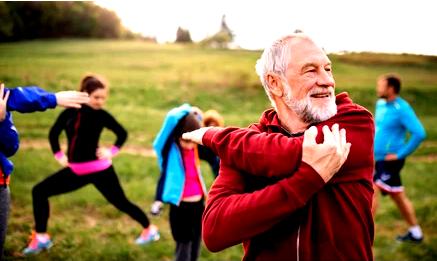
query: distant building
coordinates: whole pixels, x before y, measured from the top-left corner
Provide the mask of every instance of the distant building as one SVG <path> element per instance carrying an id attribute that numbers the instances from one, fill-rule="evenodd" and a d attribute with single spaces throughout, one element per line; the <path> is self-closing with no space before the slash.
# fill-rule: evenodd
<path id="1" fill-rule="evenodd" d="M 225 15 L 223 15 L 222 18 L 220 30 L 217 33 L 210 37 L 205 38 L 201 43 L 202 44 L 210 47 L 217 48 L 221 48 L 225 49 L 230 48 L 235 48 L 235 45 L 233 44 L 234 36 L 231 29 L 228 26 L 225 20 Z"/>

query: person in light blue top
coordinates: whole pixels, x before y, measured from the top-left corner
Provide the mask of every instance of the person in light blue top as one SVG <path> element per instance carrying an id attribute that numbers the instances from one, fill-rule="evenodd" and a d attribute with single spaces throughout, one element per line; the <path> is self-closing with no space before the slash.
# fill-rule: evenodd
<path id="1" fill-rule="evenodd" d="M 401 85 L 401 81 L 399 77 L 389 73 L 378 78 L 377 85 L 377 94 L 380 99 L 376 102 L 375 119 L 375 138 L 374 151 L 375 157 L 374 192 L 373 214 L 375 215 L 378 203 L 378 192 L 382 192 L 383 195 L 389 194 L 396 204 L 403 217 L 410 227 L 408 231 L 403 235 L 397 237 L 397 241 L 408 241 L 418 243 L 422 242 L 423 238 L 423 234 L 417 220 L 414 208 L 411 202 L 406 195 L 400 176 L 400 172 L 405 162 L 406 157 L 413 153 L 425 138 L 426 134 L 425 130 L 409 103 L 399 96 Z M 407 140 L 407 133 L 410 135 Z"/>

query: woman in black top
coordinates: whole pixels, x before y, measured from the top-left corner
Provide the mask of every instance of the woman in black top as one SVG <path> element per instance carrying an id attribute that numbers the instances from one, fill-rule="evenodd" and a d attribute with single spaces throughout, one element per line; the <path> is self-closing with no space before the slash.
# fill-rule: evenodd
<path id="1" fill-rule="evenodd" d="M 137 244 L 145 244 L 159 239 L 159 234 L 156 226 L 150 224 L 146 215 L 142 210 L 127 199 L 120 184 L 112 164 L 111 158 L 115 156 L 127 138 L 127 132 L 103 107 L 107 98 L 108 90 L 105 80 L 98 75 L 88 75 L 82 79 L 80 90 L 89 94 L 90 102 L 79 109 L 66 109 L 60 115 L 50 131 L 49 138 L 51 147 L 55 157 L 59 163 L 65 167 L 36 185 L 32 191 L 33 205 L 35 224 L 35 230 L 32 234 L 32 239 L 28 246 L 23 252 L 27 254 L 37 253 L 52 246 L 52 242 L 47 232 L 47 224 L 49 216 L 49 197 L 73 191 L 91 183 L 100 191 L 107 200 L 120 210 L 126 213 L 142 225 L 143 231 L 136 241 Z M 114 132 L 117 138 L 112 148 L 102 148 L 97 145 L 103 128 L 107 128 Z M 66 131 L 68 142 L 67 156 L 62 152 L 59 143 L 59 136 L 64 129 Z"/>

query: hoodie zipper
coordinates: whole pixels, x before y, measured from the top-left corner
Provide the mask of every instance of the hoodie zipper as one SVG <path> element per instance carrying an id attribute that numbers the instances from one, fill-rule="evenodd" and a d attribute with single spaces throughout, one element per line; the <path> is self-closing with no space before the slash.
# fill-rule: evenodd
<path id="1" fill-rule="evenodd" d="M 79 110 L 78 112 L 75 124 L 74 125 L 74 132 L 75 130 L 71 143 L 71 145 L 69 153 L 69 160 L 71 160 L 73 159 L 73 155 L 75 148 L 77 138 L 78 134 L 78 130 L 80 125 L 81 116 L 81 112 Z"/>
<path id="2" fill-rule="evenodd" d="M 299 261 L 300 259 L 299 253 L 300 245 L 300 230 L 301 226 L 299 224 L 298 231 L 296 244 L 297 250 L 297 256 L 296 260 Z"/>

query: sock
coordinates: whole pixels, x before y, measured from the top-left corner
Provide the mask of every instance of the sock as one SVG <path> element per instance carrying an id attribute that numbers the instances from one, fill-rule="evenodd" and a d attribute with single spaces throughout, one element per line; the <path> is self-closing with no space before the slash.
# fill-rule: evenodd
<path id="1" fill-rule="evenodd" d="M 412 226 L 409 228 L 409 232 L 411 232 L 412 236 L 415 238 L 422 238 L 423 236 L 422 231 L 419 225 L 414 225 L 416 226 Z"/>
<path id="2" fill-rule="evenodd" d="M 46 233 L 37 233 L 36 236 L 38 241 L 42 243 L 47 243 L 45 242 L 49 241 L 50 238 L 48 234 Z"/>

